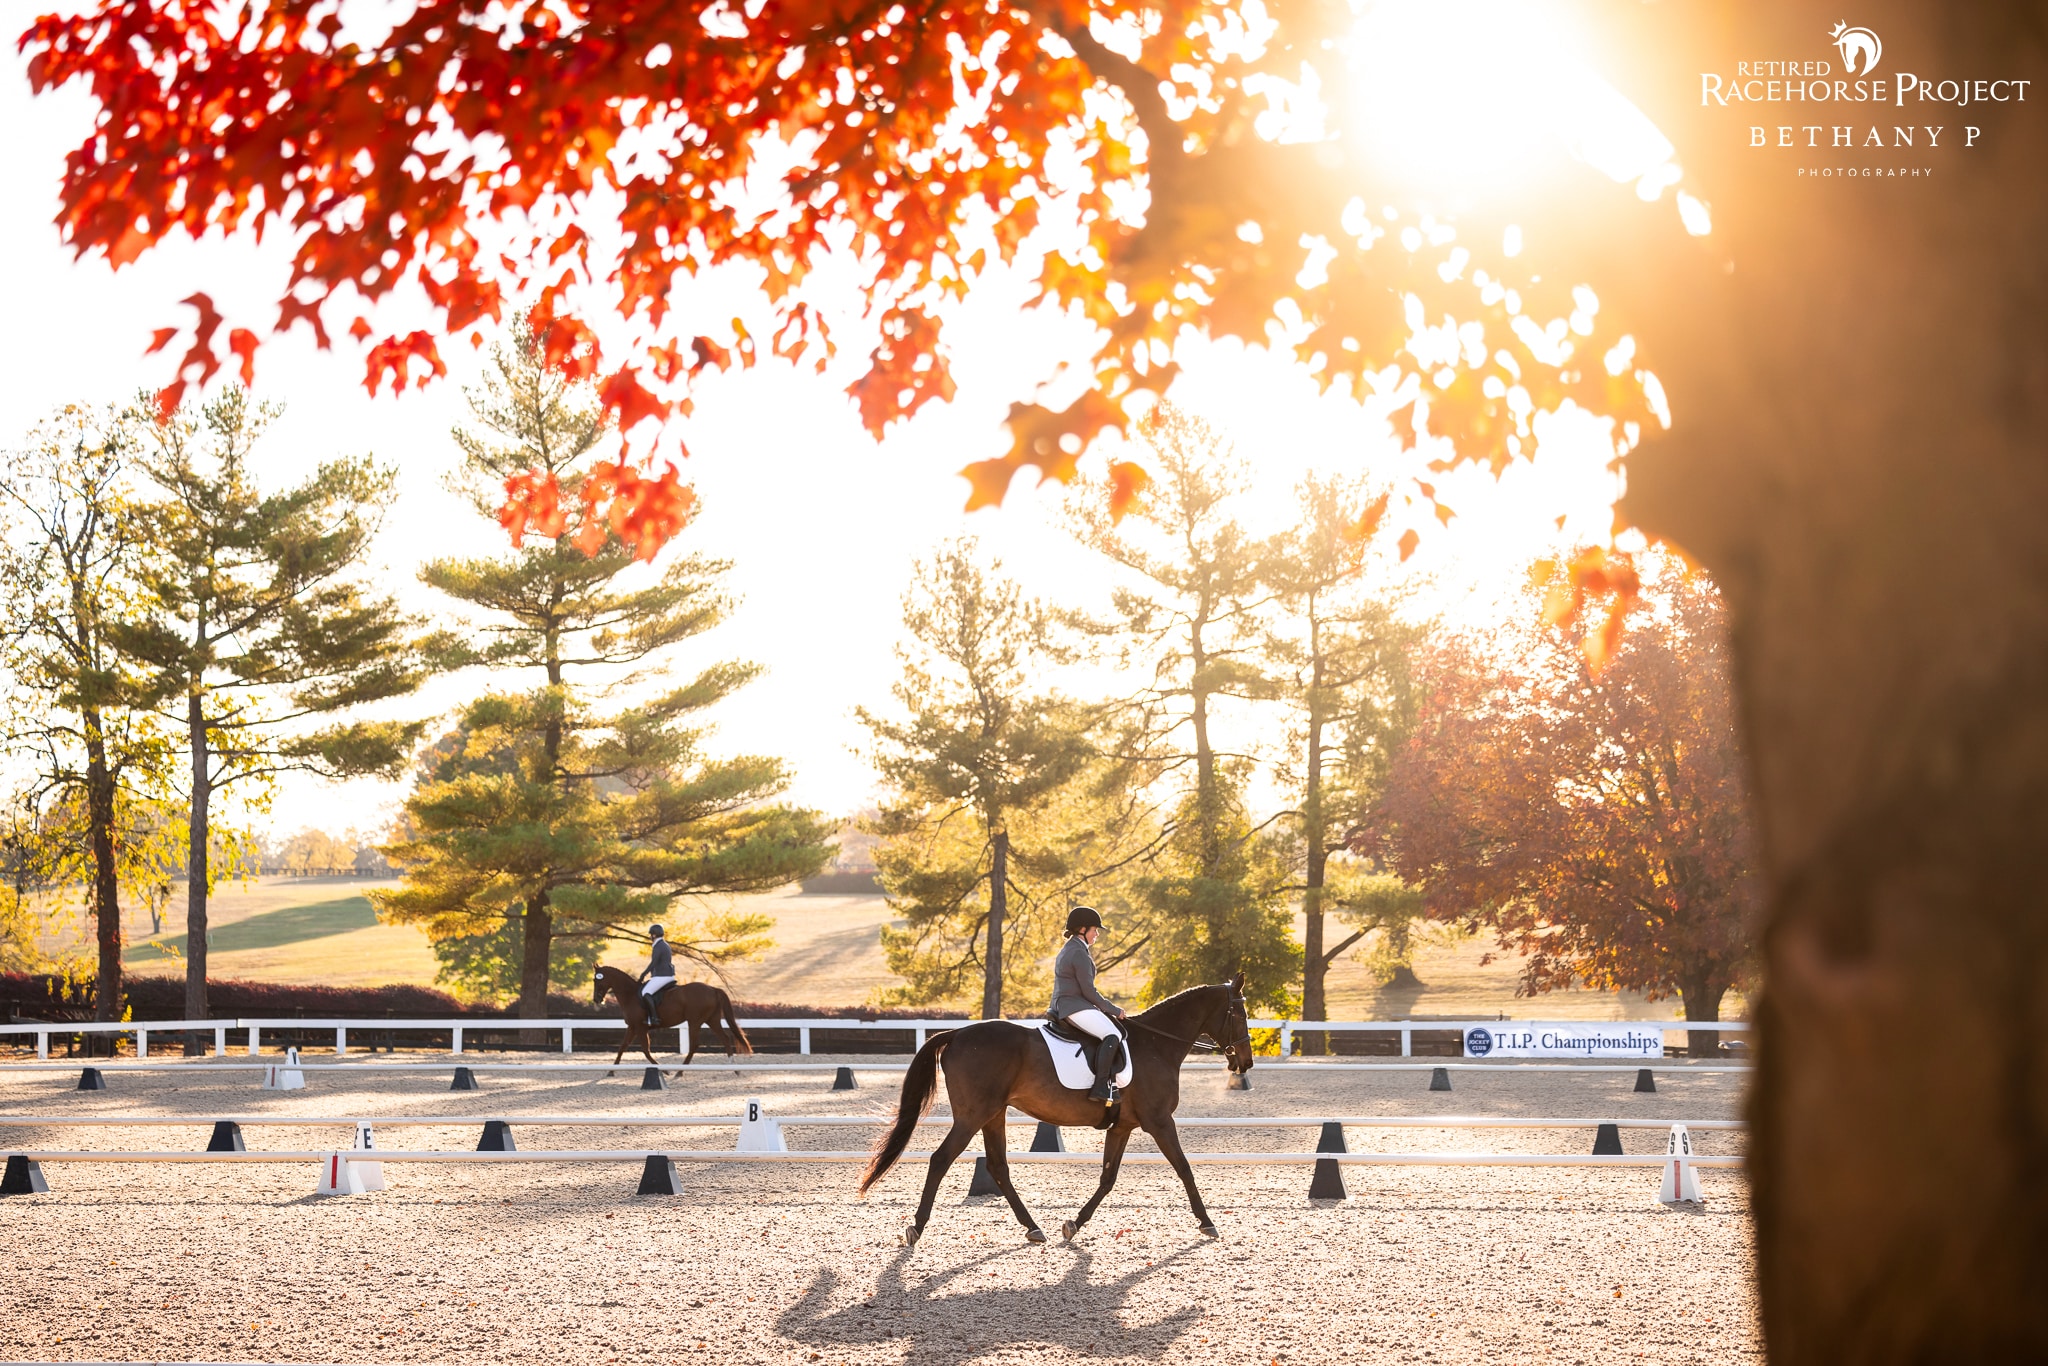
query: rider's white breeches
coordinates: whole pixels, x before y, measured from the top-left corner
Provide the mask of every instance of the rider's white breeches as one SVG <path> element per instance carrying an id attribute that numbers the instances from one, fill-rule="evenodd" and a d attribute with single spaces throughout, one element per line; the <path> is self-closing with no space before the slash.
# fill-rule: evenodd
<path id="1" fill-rule="evenodd" d="M 1099 1039 L 1107 1038 L 1120 1032 L 1113 1021 L 1102 1011 L 1090 1008 L 1071 1013 L 1062 1017 L 1064 1022 Z"/>
<path id="2" fill-rule="evenodd" d="M 643 986 L 641 994 L 644 998 L 648 998 L 676 981 L 675 976 L 651 977 Z"/>

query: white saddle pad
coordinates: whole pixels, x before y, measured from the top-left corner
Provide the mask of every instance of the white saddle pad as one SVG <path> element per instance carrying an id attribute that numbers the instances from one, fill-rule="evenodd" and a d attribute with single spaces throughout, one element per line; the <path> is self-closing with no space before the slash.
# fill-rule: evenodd
<path id="1" fill-rule="evenodd" d="M 1094 1085 L 1094 1071 L 1090 1055 L 1092 1051 L 1050 1034 L 1047 1024 L 1039 1024 L 1036 1029 L 1052 1057 L 1060 1083 L 1070 1089 L 1085 1091 Z M 1120 1088 L 1128 1087 L 1133 1074 L 1133 1061 L 1127 1039 L 1121 1069 L 1113 1083 Z"/>

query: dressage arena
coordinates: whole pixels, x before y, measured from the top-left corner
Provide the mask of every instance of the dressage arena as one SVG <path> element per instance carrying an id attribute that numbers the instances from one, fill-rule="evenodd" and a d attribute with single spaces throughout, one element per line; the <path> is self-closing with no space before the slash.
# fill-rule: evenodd
<path id="1" fill-rule="evenodd" d="M 738 1128 L 513 1124 L 519 1151 L 619 1149 L 627 1161 L 388 1162 L 382 1192 L 316 1197 L 324 1162 L 44 1162 L 48 1193 L 0 1197 L 12 1308 L 0 1326 L 0 1358 L 19 1360 L 887 1363 L 1030 1362 L 1737 1362 L 1761 1357 L 1752 1301 L 1747 1194 L 1740 1170 L 1702 1170 L 1703 1208 L 1659 1204 L 1660 1166 L 1342 1166 L 1348 1200 L 1310 1200 L 1311 1165 L 1245 1161 L 1194 1168 L 1222 1236 L 1200 1237 L 1178 1181 L 1164 1164 L 1127 1161 L 1115 1191 L 1076 1241 L 1062 1242 L 1058 1226 L 1095 1188 L 1093 1163 L 1016 1163 L 1014 1179 L 1051 1241 L 1030 1246 L 1000 1196 L 968 1196 L 972 1158 L 956 1163 L 922 1242 L 901 1246 L 939 1127 L 920 1128 L 910 1156 L 862 1201 L 854 1162 L 678 1160 L 680 1194 L 636 1195 L 645 1152 L 732 1150 Z M 898 1071 L 858 1059 L 858 1090 L 831 1091 L 832 1071 L 734 1069 L 702 1058 L 665 1091 L 642 1091 L 639 1066 L 604 1072 L 478 1067 L 479 1091 L 450 1092 L 451 1063 L 398 1071 L 308 1067 L 304 1090 L 259 1090 L 260 1073 L 203 1063 L 155 1071 L 108 1069 L 106 1091 L 76 1091 L 78 1073 L 0 1066 L 0 1115 L 54 1120 L 105 1116 L 189 1120 L 189 1126 L 5 1126 L 5 1151 L 203 1151 L 218 1117 L 451 1117 L 447 1126 L 376 1127 L 379 1149 L 473 1151 L 490 1118 L 737 1117 L 757 1097 L 792 1151 L 866 1149 L 878 1128 L 804 1125 L 801 1116 L 893 1116 Z M 1228 1091 L 1220 1069 L 1188 1067 L 1180 1117 L 1299 1117 L 1303 1128 L 1183 1128 L 1191 1154 L 1314 1151 L 1323 1115 L 1709 1121 L 1739 1118 L 1743 1074 L 1658 1065 L 1655 1094 L 1636 1094 L 1634 1072 L 1499 1065 L 1450 1070 L 1451 1092 L 1431 1092 L 1429 1067 L 1348 1069 L 1301 1062 L 1256 1067 L 1248 1091 Z M 1343 1131 L 1350 1153 L 1589 1154 L 1594 1130 L 1350 1126 Z M 348 1149 L 353 1126 L 244 1124 L 249 1151 Z M 1663 1154 L 1668 1128 L 1622 1129 L 1626 1153 Z M 1692 1130 L 1700 1156 L 1739 1154 L 1739 1132 Z M 1065 1130 L 1069 1150 L 1099 1147 L 1094 1131 Z M 1012 1153 L 1030 1147 L 1034 1125 L 1010 1129 Z"/>

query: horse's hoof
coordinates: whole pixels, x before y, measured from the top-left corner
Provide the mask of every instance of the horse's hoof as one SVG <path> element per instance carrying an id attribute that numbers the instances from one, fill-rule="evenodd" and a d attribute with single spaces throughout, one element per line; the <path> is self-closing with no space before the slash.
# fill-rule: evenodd
<path id="1" fill-rule="evenodd" d="M 1034 1226 L 1028 1229 L 1025 1235 L 1028 1243 L 1041 1244 L 1046 1243 L 1046 1236 L 1042 1229 Z"/>
<path id="2" fill-rule="evenodd" d="M 1220 1236 L 1217 1229 L 1213 1224 L 1207 1223 L 1203 1223 L 1199 1227 L 1201 1233 L 1205 1236 L 1211 1238 L 1216 1238 Z"/>
<path id="3" fill-rule="evenodd" d="M 915 1246 L 921 1234 L 921 1230 L 914 1226 L 905 1229 L 902 1234 L 902 1243 L 906 1248 Z"/>
<path id="4" fill-rule="evenodd" d="M 1070 1241 L 1078 1234 L 1080 1226 L 1071 1219 L 1063 1222 L 1062 1233 L 1063 1240 Z"/>

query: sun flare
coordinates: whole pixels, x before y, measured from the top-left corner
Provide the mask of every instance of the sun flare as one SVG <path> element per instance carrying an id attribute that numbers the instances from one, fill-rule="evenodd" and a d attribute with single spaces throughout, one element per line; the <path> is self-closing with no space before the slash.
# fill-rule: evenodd
<path id="1" fill-rule="evenodd" d="M 1407 188 L 1469 199 L 1525 190 L 1573 158 L 1619 181 L 1635 181 L 1644 198 L 1653 199 L 1679 178 L 1671 144 L 1649 119 L 1594 70 L 1579 32 L 1560 8 L 1527 0 L 1387 0 L 1368 6 L 1351 38 L 1352 123 L 1382 171 Z"/>

